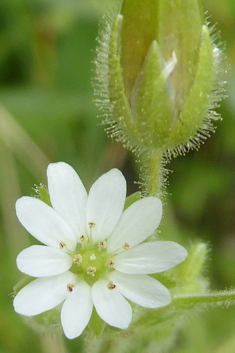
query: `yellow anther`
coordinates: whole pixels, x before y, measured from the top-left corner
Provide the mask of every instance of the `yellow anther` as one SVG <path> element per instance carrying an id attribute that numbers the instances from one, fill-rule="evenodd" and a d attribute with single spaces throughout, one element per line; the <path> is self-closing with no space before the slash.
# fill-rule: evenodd
<path id="1" fill-rule="evenodd" d="M 113 268 L 115 267 L 115 264 L 112 259 L 108 261 L 106 265 L 108 266 L 106 267 Z"/>
<path id="2" fill-rule="evenodd" d="M 82 234 L 79 239 L 80 239 L 81 243 L 87 243 L 88 241 L 88 237 L 86 235 Z"/>
<path id="3" fill-rule="evenodd" d="M 96 260 L 96 258 L 95 254 L 92 254 L 90 257 L 90 261 L 92 261 Z"/>
<path id="4" fill-rule="evenodd" d="M 87 274 L 88 274 L 94 277 L 96 271 L 96 267 L 95 267 L 89 266 L 91 267 L 87 267 Z"/>
<path id="5" fill-rule="evenodd" d="M 112 290 L 116 288 L 116 285 L 111 281 L 107 284 L 107 288 L 110 290 Z"/>
<path id="6" fill-rule="evenodd" d="M 96 223 L 92 221 L 88 222 L 88 225 L 90 229 L 94 229 L 96 227 Z"/>
<path id="7" fill-rule="evenodd" d="M 130 248 L 130 247 L 129 243 L 123 243 L 125 244 L 121 247 L 125 250 L 129 250 Z"/>
<path id="8" fill-rule="evenodd" d="M 66 247 L 67 247 L 67 243 L 65 241 L 61 241 L 59 244 L 60 249 L 62 249 Z"/>
<path id="9" fill-rule="evenodd" d="M 81 264 L 82 262 L 82 255 L 80 254 L 76 254 L 73 259 L 73 262 L 77 264 Z"/>
<path id="10" fill-rule="evenodd" d="M 103 250 L 104 249 L 108 248 L 107 247 L 106 241 L 102 241 L 98 243 L 98 248 Z"/>
<path id="11" fill-rule="evenodd" d="M 74 287 L 76 286 L 73 284 L 68 284 L 67 286 L 67 290 L 68 292 L 72 292 Z"/>

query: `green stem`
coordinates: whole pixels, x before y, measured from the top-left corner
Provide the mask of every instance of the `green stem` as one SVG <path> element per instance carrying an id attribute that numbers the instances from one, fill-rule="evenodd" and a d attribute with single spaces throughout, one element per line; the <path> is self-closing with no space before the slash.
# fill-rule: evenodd
<path id="1" fill-rule="evenodd" d="M 153 150 L 149 153 L 148 158 L 148 175 L 146 175 L 147 183 L 147 194 L 150 196 L 156 196 L 161 197 L 162 192 L 161 187 L 162 189 L 163 168 L 162 161 L 162 150 L 160 149 L 156 149 L 158 150 Z"/>
<path id="2" fill-rule="evenodd" d="M 181 295 L 173 297 L 172 303 L 166 307 L 148 311 L 139 317 L 139 319 L 133 324 L 132 329 L 136 328 L 138 329 L 142 327 L 154 328 L 159 329 L 160 325 L 166 325 L 166 326 L 170 323 L 176 323 L 179 318 L 182 317 L 191 310 L 198 309 L 204 309 L 209 307 L 216 307 L 220 306 L 223 307 L 227 307 L 235 304 L 235 290 L 226 290 L 228 291 L 209 292 L 211 293 L 188 295 Z"/>
<path id="3" fill-rule="evenodd" d="M 221 306 L 227 306 L 234 305 L 235 303 L 235 290 L 231 290 L 227 291 L 221 291 L 198 295 L 184 296 L 178 296 L 173 299 L 172 304 L 176 309 L 183 309 L 187 308 L 189 309 L 193 307 L 202 305 L 202 306 L 206 305 Z"/>

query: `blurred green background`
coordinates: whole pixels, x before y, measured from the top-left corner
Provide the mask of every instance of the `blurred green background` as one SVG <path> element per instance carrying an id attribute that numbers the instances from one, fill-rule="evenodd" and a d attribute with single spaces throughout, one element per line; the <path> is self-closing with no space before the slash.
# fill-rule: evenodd
<path id="1" fill-rule="evenodd" d="M 55 339 L 52 334 L 37 334 L 33 328 L 29 328 L 21 317 L 14 312 L 11 299 L 12 287 L 24 276 L 17 270 L 15 262 L 16 255 L 33 241 L 16 219 L 14 205 L 16 200 L 23 195 L 33 195 L 33 184 L 46 183 L 46 169 L 49 162 L 65 161 L 75 168 L 88 188 L 99 175 L 113 167 L 121 168 L 128 181 L 129 194 L 137 190 L 138 168 L 133 157 L 118 144 L 106 138 L 97 116 L 98 112 L 93 101 L 91 79 L 93 75 L 98 23 L 105 11 L 117 7 L 118 0 L 0 0 L 0 353 L 41 353 L 80 352 L 82 345 L 82 338 L 71 341 L 60 338 Z M 222 40 L 226 42 L 228 59 L 231 65 L 227 88 L 229 96 L 223 103 L 220 110 L 224 120 L 217 123 L 217 132 L 200 149 L 172 161 L 168 167 L 174 172 L 169 175 L 170 183 L 164 217 L 161 228 L 161 238 L 176 240 L 187 246 L 197 239 L 205 240 L 211 250 L 205 274 L 210 280 L 212 289 L 222 289 L 235 285 L 235 38 L 235 0 L 204 0 L 205 8 L 211 16 L 209 20 L 222 32 Z M 234 325 L 235 307 L 227 309 L 218 308 L 192 316 L 179 333 L 175 346 L 169 352 L 180 353 L 235 353 L 235 329 Z"/>

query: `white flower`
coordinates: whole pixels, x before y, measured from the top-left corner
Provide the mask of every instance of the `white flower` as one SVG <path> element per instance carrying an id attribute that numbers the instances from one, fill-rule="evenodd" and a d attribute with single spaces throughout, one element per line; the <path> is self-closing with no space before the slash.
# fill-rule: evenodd
<path id="1" fill-rule="evenodd" d="M 37 198 L 29 197 L 23 197 L 16 202 L 16 212 L 21 223 L 35 238 L 45 245 L 34 245 L 22 251 L 17 258 L 17 265 L 19 270 L 32 277 L 39 277 L 19 291 L 14 300 L 14 307 L 17 312 L 23 315 L 30 316 L 36 315 L 51 309 L 63 302 L 61 313 L 61 323 L 66 336 L 71 339 L 80 335 L 88 324 L 94 306 L 99 316 L 109 325 L 125 330 L 130 324 L 132 317 L 132 309 L 127 299 L 141 306 L 149 308 L 156 308 L 168 305 L 171 301 L 171 295 L 167 288 L 155 279 L 147 275 L 165 271 L 184 261 L 187 256 L 187 251 L 181 246 L 174 242 L 169 241 L 143 242 L 155 231 L 159 224 L 162 216 L 162 205 L 160 199 L 153 197 L 146 197 L 136 202 L 123 211 L 126 195 L 126 182 L 121 172 L 115 169 L 103 175 L 93 184 L 88 195 L 79 177 L 71 166 L 61 162 L 49 165 L 47 173 L 48 177 L 48 186 L 52 208 Z"/>

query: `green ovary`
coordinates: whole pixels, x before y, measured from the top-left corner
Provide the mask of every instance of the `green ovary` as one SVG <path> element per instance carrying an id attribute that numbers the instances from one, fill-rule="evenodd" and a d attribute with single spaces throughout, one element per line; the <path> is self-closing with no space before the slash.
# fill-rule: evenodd
<path id="1" fill-rule="evenodd" d="M 87 273 L 88 268 L 94 268 L 97 270 L 94 272 L 97 272 L 102 269 L 103 265 L 103 262 L 101 256 L 95 251 L 86 251 L 82 256 L 82 269 Z"/>

